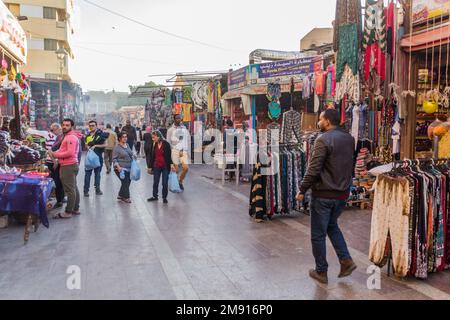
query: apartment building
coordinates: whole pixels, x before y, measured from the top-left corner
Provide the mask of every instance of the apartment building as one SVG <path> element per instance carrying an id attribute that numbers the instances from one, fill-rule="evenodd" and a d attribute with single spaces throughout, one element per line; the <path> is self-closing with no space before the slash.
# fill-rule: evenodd
<path id="1" fill-rule="evenodd" d="M 71 46 L 71 41 L 73 33 L 73 28 L 71 22 L 71 16 L 73 12 L 73 0 L 4 0 L 5 3 L 9 9 L 19 20 L 27 35 L 28 41 L 28 61 L 22 70 L 33 78 L 71 81 L 69 66 L 69 60 L 74 58 L 73 52 Z M 65 50 L 66 54 L 57 54 L 61 49 Z"/>

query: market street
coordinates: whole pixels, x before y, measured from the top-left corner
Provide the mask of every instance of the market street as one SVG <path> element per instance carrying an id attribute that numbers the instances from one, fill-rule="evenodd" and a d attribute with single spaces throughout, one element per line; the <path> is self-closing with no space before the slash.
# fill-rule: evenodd
<path id="1" fill-rule="evenodd" d="M 169 206 L 158 203 L 146 203 L 151 191 L 152 177 L 146 174 L 140 182 L 131 184 L 132 204 L 119 203 L 116 199 L 119 183 L 116 176 L 103 174 L 102 184 L 105 195 L 101 197 L 82 198 L 82 216 L 65 221 L 51 220 L 50 229 L 41 228 L 32 235 L 28 244 L 23 246 L 23 227 L 15 224 L 0 230 L 0 299 L 215 299 L 406 299 L 450 299 L 450 273 L 440 273 L 433 275 L 425 282 L 410 279 L 403 281 L 387 278 L 385 268 L 381 277 L 381 290 L 369 290 L 367 286 L 369 261 L 367 257 L 370 231 L 370 211 L 346 211 L 341 220 L 341 225 L 358 268 L 352 277 L 337 280 L 338 264 L 331 246 L 327 247 L 330 266 L 328 286 L 317 283 L 308 277 L 307 270 L 314 266 L 310 240 L 309 217 L 303 214 L 278 218 L 271 222 L 256 224 L 248 215 L 249 184 L 237 186 L 230 182 L 224 187 L 212 181 L 213 169 L 206 166 L 194 166 L 186 180 L 186 192 L 180 195 L 169 194 Z M 67 290 L 66 283 L 69 276 L 66 272 L 69 266 L 78 266 L 81 271 L 81 290 Z M 78 177 L 80 184 L 84 176 L 81 172 Z"/>

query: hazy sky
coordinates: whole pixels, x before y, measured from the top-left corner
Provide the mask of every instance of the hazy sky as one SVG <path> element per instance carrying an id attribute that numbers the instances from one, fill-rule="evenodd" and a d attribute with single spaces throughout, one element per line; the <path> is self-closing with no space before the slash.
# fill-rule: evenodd
<path id="1" fill-rule="evenodd" d="M 235 69 L 248 64 L 248 54 L 255 49 L 298 50 L 301 37 L 314 27 L 330 27 L 335 13 L 335 0 L 228 0 L 224 1 L 202 0 L 90 0 L 107 8 L 160 29 L 222 48 L 217 49 L 175 38 L 149 29 L 106 12 L 89 4 L 83 0 L 76 0 L 77 9 L 76 32 L 72 43 L 76 58 L 71 67 L 72 79 L 81 84 L 84 90 L 115 90 L 128 91 L 128 84 L 141 84 L 150 80 L 164 84 L 167 78 L 148 78 L 152 74 L 161 74 L 181 72 L 221 70 Z"/>

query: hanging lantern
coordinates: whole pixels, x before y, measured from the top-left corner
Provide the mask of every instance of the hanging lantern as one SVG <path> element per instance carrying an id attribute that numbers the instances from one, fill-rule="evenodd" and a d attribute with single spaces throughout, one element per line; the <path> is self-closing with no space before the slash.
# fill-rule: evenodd
<path id="1" fill-rule="evenodd" d="M 425 100 L 423 104 L 423 111 L 428 114 L 433 114 L 437 112 L 438 112 L 438 105 L 436 101 L 430 100 Z"/>

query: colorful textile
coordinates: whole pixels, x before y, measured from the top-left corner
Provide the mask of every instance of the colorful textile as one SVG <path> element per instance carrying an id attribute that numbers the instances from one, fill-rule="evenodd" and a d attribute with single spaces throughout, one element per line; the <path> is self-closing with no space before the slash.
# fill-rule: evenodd
<path id="1" fill-rule="evenodd" d="M 38 216 L 43 225 L 48 228 L 49 227 L 49 223 L 47 215 L 47 208 L 46 208 L 48 199 L 52 191 L 52 179 L 46 179 L 42 181 L 35 179 L 35 181 L 27 181 L 22 178 L 19 178 L 14 181 L 4 181 L 0 180 L 0 190 L 2 190 L 2 195 L 0 198 L 0 211 L 7 212 L 18 212 L 27 213 Z"/>
<path id="2" fill-rule="evenodd" d="M 356 25 L 358 49 L 361 42 L 361 0 L 337 0 L 336 5 L 335 27 L 334 30 L 334 50 L 335 52 L 339 51 L 341 47 L 339 41 L 340 34 L 340 30 L 341 26 L 352 24 Z"/>
<path id="3" fill-rule="evenodd" d="M 383 0 L 367 0 L 366 5 L 365 17 L 364 32 L 363 40 L 362 44 L 364 49 L 367 49 L 370 45 L 377 42 L 384 53 L 386 50 L 386 18 L 384 8 Z"/>
<path id="4" fill-rule="evenodd" d="M 346 25 L 339 27 L 339 50 L 337 54 L 336 75 L 336 81 L 340 82 L 345 70 L 345 66 L 348 65 L 353 73 L 353 75 L 357 75 L 358 71 L 358 54 L 359 50 L 358 35 L 358 27 L 355 23 L 350 25 Z"/>

